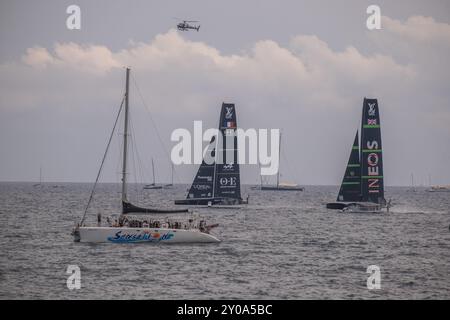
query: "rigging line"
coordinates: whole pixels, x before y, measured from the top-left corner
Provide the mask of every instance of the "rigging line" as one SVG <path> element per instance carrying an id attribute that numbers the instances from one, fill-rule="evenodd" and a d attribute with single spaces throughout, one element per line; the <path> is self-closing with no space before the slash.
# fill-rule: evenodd
<path id="1" fill-rule="evenodd" d="M 143 196 L 141 191 L 140 193 L 138 187 L 139 184 L 143 184 L 145 179 L 143 167 L 145 169 L 143 166 L 138 147 L 135 139 L 136 135 L 133 122 L 130 117 L 130 126 L 133 139 L 131 139 L 133 151 L 132 155 L 133 157 L 134 174 L 135 182 L 135 189 L 138 199 L 139 200 L 143 200 Z"/>
<path id="2" fill-rule="evenodd" d="M 128 118 L 129 130 L 129 134 L 130 150 L 129 154 L 131 154 L 131 162 L 132 168 L 129 175 L 133 174 L 134 180 L 133 186 L 135 191 L 137 191 L 137 185 L 136 187 L 137 180 L 136 173 L 135 154 L 135 145 L 133 127 L 132 122 L 133 124 L 132 118 L 129 114 Z M 134 199 L 135 200 L 139 199 L 138 198 L 137 194 Z"/>
<path id="3" fill-rule="evenodd" d="M 163 141 L 157 127 L 155 122 L 151 114 L 150 109 L 146 103 L 141 92 L 136 80 L 136 79 L 132 73 L 131 77 L 137 90 L 139 97 L 140 97 L 143 104 L 147 110 L 151 121 L 156 133 L 157 137 L 163 148 L 165 155 L 166 153 L 167 158 L 171 160 L 171 158 Z M 173 170 L 174 174 L 177 180 L 180 181 L 180 180 L 177 173 L 175 169 Z"/>
<path id="4" fill-rule="evenodd" d="M 96 186 L 98 182 L 108 151 L 115 131 L 115 129 L 119 119 L 125 99 L 125 95 L 124 95 L 117 115 L 116 118 L 112 131 L 108 141 L 106 149 L 101 162 L 100 168 L 99 170 L 94 184 L 86 207 L 80 224 L 82 226 L 84 223 L 85 218 L 91 202 L 93 198 Z"/>
<path id="5" fill-rule="evenodd" d="M 132 138 L 128 141 L 130 141 L 131 155 L 132 171 L 134 179 L 134 183 L 133 184 L 135 195 L 133 199 L 133 200 L 138 201 L 139 201 L 139 195 L 137 189 L 137 171 L 136 167 L 135 150 L 135 143 L 133 138 Z M 130 126 L 131 135 L 133 135 L 133 132 L 131 123 L 131 118 L 129 118 L 130 120 L 129 124 Z"/>
<path id="6" fill-rule="evenodd" d="M 119 151 L 117 153 L 116 170 L 115 169 L 116 175 L 115 174 L 116 179 L 115 182 L 120 183 L 121 179 L 122 171 L 121 173 L 122 168 L 123 154 L 123 139 L 119 138 L 115 141 L 117 141 L 117 147 Z M 117 129 L 117 136 L 124 136 L 122 135 L 125 134 L 120 132 L 124 132 L 123 127 L 122 121 L 119 122 L 119 126 Z"/>
<path id="7" fill-rule="evenodd" d="M 143 180 L 142 166 L 140 158 L 138 149 L 135 138 L 136 136 L 133 122 L 131 117 L 130 120 L 130 125 L 131 133 L 133 138 L 131 139 L 132 155 L 133 165 L 134 171 L 133 173 L 135 181 L 134 185 L 136 196 L 136 200 L 139 201 L 143 200 L 142 191 L 141 193 L 137 185 L 142 184 Z"/>
<path id="8" fill-rule="evenodd" d="M 139 149 L 136 142 L 136 139 L 132 139 L 134 149 L 133 149 L 136 154 L 132 156 L 136 156 L 137 160 L 137 166 L 136 173 L 140 180 L 138 181 L 137 177 L 135 177 L 136 181 L 137 182 L 142 183 L 145 181 L 145 177 L 144 172 L 145 174 L 145 168 L 143 165 L 139 151 Z M 134 137 L 136 137 L 136 135 L 133 122 L 130 122 L 131 126 L 131 130 Z"/>

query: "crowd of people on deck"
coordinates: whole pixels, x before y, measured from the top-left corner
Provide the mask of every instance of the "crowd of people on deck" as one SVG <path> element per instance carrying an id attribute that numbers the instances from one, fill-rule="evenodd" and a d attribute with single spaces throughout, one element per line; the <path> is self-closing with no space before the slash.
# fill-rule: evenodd
<path id="1" fill-rule="evenodd" d="M 167 221 L 161 222 L 160 220 L 144 219 L 140 219 L 133 217 L 120 216 L 118 219 L 114 219 L 107 217 L 106 221 L 110 227 L 118 227 L 141 228 L 159 228 L 182 229 L 188 230 L 191 229 L 198 229 L 203 232 L 207 231 L 206 221 L 202 220 L 197 224 L 191 219 L 184 223 L 177 221 L 165 220 Z"/>
<path id="2" fill-rule="evenodd" d="M 154 220 L 145 218 L 130 217 L 122 215 L 118 218 L 113 218 L 107 217 L 106 221 L 109 227 L 147 228 L 159 228 L 180 229 L 189 230 L 194 229 L 198 229 L 200 232 L 209 233 L 210 230 L 219 225 L 207 225 L 205 220 L 200 220 L 198 224 L 192 219 L 188 219 L 187 223 L 183 223 L 178 221 L 172 221 L 168 219 L 162 223 L 161 220 Z M 98 226 L 102 226 L 102 219 L 101 214 L 97 214 L 97 222 Z"/>

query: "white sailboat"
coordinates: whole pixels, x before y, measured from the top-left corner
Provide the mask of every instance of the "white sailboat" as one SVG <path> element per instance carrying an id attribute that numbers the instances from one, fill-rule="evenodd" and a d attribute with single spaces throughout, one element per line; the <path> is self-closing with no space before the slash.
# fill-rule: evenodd
<path id="1" fill-rule="evenodd" d="M 160 185 L 156 185 L 155 171 L 154 166 L 154 162 L 153 157 L 151 162 L 152 164 L 152 170 L 153 182 L 150 184 L 145 185 L 143 189 L 152 190 L 158 189 L 162 189 L 162 186 Z"/>
<path id="2" fill-rule="evenodd" d="M 165 189 L 169 189 L 173 187 L 174 186 L 173 181 L 174 183 L 174 167 L 172 162 L 171 165 L 171 182 L 167 184 L 166 184 L 162 187 Z"/>
<path id="3" fill-rule="evenodd" d="M 428 192 L 450 192 L 450 185 L 434 185 L 427 189 Z"/>
<path id="4" fill-rule="evenodd" d="M 207 225 L 205 220 L 200 220 L 195 217 L 191 217 L 185 222 L 167 218 L 163 219 L 155 219 L 154 214 L 188 213 L 187 209 L 172 210 L 150 209 L 139 207 L 130 203 L 127 197 L 127 154 L 129 98 L 129 81 L 130 69 L 126 68 L 126 91 L 109 140 L 100 168 L 85 211 L 81 220 L 76 226 L 72 232 L 75 242 L 90 242 L 97 243 L 101 242 L 120 243 L 216 243 L 221 241 L 209 233 L 211 229 L 218 225 Z M 122 173 L 122 211 L 118 219 L 113 219 L 107 218 L 107 226 L 102 223 L 101 213 L 97 214 L 97 225 L 89 226 L 85 223 L 86 215 L 94 193 L 95 187 L 98 181 L 102 168 L 104 162 L 124 103 L 125 103 L 124 118 L 123 152 Z M 131 213 L 140 214 L 137 216 L 130 216 Z"/>
<path id="5" fill-rule="evenodd" d="M 430 174 L 428 177 L 429 183 L 429 188 L 425 191 L 430 192 L 450 192 L 450 185 L 432 185 L 431 178 Z"/>
<path id="6" fill-rule="evenodd" d="M 415 186 L 414 179 L 414 175 L 415 174 L 411 173 L 411 187 L 406 191 L 410 192 L 414 192 L 413 193 L 417 192 L 417 190 Z"/>
<path id="7" fill-rule="evenodd" d="M 273 185 L 263 184 L 263 180 L 261 175 L 260 178 L 260 190 L 269 191 L 304 191 L 304 188 L 299 186 L 298 184 L 286 182 L 280 182 L 280 171 L 278 168 L 277 175 L 276 185 Z M 281 135 L 280 133 L 279 140 L 279 150 L 278 154 L 279 158 L 279 164 L 281 161 L 280 162 L 281 154 Z"/>

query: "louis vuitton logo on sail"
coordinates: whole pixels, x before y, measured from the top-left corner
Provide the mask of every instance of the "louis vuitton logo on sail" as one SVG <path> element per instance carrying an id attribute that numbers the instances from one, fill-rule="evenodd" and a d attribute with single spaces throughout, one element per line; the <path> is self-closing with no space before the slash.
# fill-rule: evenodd
<path id="1" fill-rule="evenodd" d="M 223 136 L 219 129 L 211 128 L 203 131 L 202 121 L 194 121 L 193 132 L 193 137 L 188 129 L 181 128 L 174 130 L 171 135 L 171 140 L 178 143 L 172 148 L 171 155 L 171 160 L 175 165 L 184 164 L 202 164 L 203 162 L 207 164 L 224 164 L 223 171 L 233 171 L 236 164 L 261 164 L 261 175 L 273 175 L 278 172 L 279 160 L 279 145 L 280 129 L 255 129 L 251 128 L 246 130 L 237 127 L 231 116 L 232 109 L 227 109 L 221 127 L 224 133 Z M 237 160 L 235 154 L 236 144 L 239 140 L 239 148 L 237 148 Z M 203 149 L 203 142 L 209 142 L 208 146 Z M 223 185 L 229 185 L 233 181 L 224 182 Z"/>

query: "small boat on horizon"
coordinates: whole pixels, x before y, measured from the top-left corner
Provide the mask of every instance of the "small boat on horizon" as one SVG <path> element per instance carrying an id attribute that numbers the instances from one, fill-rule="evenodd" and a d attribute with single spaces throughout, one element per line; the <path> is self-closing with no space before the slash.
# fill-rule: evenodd
<path id="1" fill-rule="evenodd" d="M 170 189 L 174 187 L 174 166 L 172 162 L 171 164 L 171 182 L 162 186 L 164 187 L 162 188 L 166 189 Z"/>
<path id="2" fill-rule="evenodd" d="M 431 186 L 428 190 L 427 188 L 427 192 L 450 192 L 450 185 L 435 185 L 433 186 Z"/>
<path id="3" fill-rule="evenodd" d="M 143 189 L 148 190 L 162 189 L 164 187 L 156 184 L 155 171 L 154 166 L 154 162 L 153 157 L 151 163 L 152 165 L 152 170 L 153 182 L 150 184 L 146 184 L 143 188 Z"/>
<path id="4" fill-rule="evenodd" d="M 33 183 L 33 187 L 37 187 L 42 185 L 42 166 L 40 166 L 39 175 L 39 182 L 34 184 Z"/>
<path id="5" fill-rule="evenodd" d="M 254 188 L 256 189 L 264 191 L 304 191 L 304 188 L 295 183 L 281 182 L 280 181 L 280 168 L 278 168 L 277 175 L 276 184 L 274 185 L 264 184 L 263 181 L 262 175 L 260 175 L 260 184 L 259 188 Z M 279 141 L 279 148 L 278 152 L 279 160 L 279 164 L 281 163 L 280 158 L 281 160 L 281 134 L 280 132 Z"/>

